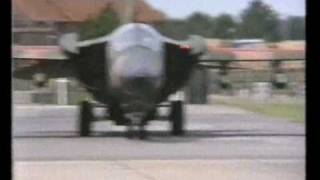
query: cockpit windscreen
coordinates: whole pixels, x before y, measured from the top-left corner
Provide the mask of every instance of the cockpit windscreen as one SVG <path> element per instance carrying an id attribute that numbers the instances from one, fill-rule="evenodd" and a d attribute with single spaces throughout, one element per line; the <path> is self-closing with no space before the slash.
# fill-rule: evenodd
<path id="1" fill-rule="evenodd" d="M 162 50 L 162 44 L 161 40 L 162 36 L 157 32 L 153 29 L 148 26 L 141 24 L 130 24 L 121 28 L 111 35 L 110 42 L 111 48 L 114 50 L 119 52 L 127 49 L 134 46 L 139 46 L 151 49 L 152 50 L 157 52 Z"/>

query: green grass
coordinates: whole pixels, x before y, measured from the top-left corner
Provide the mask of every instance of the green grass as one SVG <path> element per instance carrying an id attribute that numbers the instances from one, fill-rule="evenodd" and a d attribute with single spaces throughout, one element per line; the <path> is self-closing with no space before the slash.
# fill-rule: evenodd
<path id="1" fill-rule="evenodd" d="M 228 99 L 224 100 L 220 99 L 214 101 L 215 103 L 220 104 L 238 107 L 246 110 L 258 113 L 269 116 L 283 118 L 289 120 L 293 122 L 304 123 L 305 121 L 305 104 L 303 103 L 290 103 L 278 102 L 280 103 L 268 102 L 264 103 L 258 102 L 251 100 L 240 99 L 236 98 L 237 99 Z"/>

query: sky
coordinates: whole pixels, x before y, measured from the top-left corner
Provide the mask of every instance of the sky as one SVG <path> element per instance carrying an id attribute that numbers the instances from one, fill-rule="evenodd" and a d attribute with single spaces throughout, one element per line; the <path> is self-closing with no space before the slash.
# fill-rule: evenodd
<path id="1" fill-rule="evenodd" d="M 184 18 L 196 11 L 198 11 L 209 14 L 213 16 L 218 15 L 222 13 L 226 13 L 230 14 L 234 16 L 238 16 L 242 10 L 246 8 L 252 0 L 144 0 L 146 1 L 155 8 L 160 10 L 166 14 L 170 18 Z M 293 15 L 305 16 L 305 11 L 306 6 L 305 4 L 305 0 L 263 0 L 263 2 L 269 5 L 276 11 L 277 11 L 280 17 L 284 18 L 288 16 Z"/>

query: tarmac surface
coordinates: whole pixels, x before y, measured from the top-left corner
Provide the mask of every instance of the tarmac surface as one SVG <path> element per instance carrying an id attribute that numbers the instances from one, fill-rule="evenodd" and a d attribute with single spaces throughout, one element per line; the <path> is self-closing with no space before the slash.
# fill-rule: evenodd
<path id="1" fill-rule="evenodd" d="M 39 179 L 43 180 L 50 179 L 153 179 L 274 179 L 286 180 L 305 179 L 305 130 L 304 125 L 251 113 L 240 109 L 217 105 L 186 105 L 186 135 L 182 137 L 171 136 L 169 132 L 170 124 L 166 121 L 152 121 L 147 127 L 150 136 L 147 140 L 129 139 L 124 137 L 125 127 L 112 125 L 112 122 L 95 122 L 92 126 L 93 132 L 91 137 L 82 138 L 77 135 L 76 122 L 78 111 L 76 107 L 72 106 L 28 105 L 28 106 L 13 106 L 13 144 L 14 176 L 16 180 Z M 96 115 L 101 113 L 98 109 Z M 164 109 L 161 114 L 166 114 Z"/>

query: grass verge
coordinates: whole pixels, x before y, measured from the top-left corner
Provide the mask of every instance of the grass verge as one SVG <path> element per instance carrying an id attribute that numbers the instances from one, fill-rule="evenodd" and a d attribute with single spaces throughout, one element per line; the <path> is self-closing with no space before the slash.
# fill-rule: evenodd
<path id="1" fill-rule="evenodd" d="M 305 104 L 303 103 L 299 103 L 271 102 L 260 102 L 252 100 L 236 98 L 231 98 L 229 99 L 216 99 L 215 98 L 214 103 L 219 104 L 237 107 L 250 111 L 258 113 L 269 116 L 283 118 L 292 121 L 292 122 L 305 123 Z"/>

